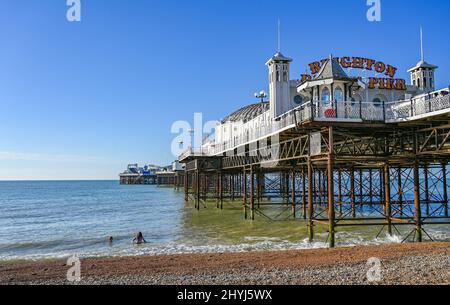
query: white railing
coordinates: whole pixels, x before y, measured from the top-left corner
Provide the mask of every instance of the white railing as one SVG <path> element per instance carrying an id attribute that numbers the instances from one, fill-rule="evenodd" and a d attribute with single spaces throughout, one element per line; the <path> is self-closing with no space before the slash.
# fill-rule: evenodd
<path id="1" fill-rule="evenodd" d="M 391 123 L 412 119 L 418 116 L 422 116 L 428 114 L 430 114 L 450 108 L 450 95 L 446 95 L 444 96 L 439 96 L 431 98 L 423 97 L 418 99 L 414 99 L 409 101 L 399 101 L 387 103 L 386 112 L 386 122 Z"/>
<path id="2" fill-rule="evenodd" d="M 337 102 L 326 104 L 320 101 L 313 101 L 313 107 L 314 119 L 317 120 L 338 121 L 347 120 L 352 121 L 356 120 L 373 121 L 384 121 L 383 111 L 384 107 L 383 103 L 363 102 L 347 101 Z"/>
<path id="3" fill-rule="evenodd" d="M 374 122 L 392 123 L 399 122 L 409 119 L 428 114 L 432 115 L 435 112 L 450 109 L 450 95 L 441 96 L 430 98 L 426 96 L 408 101 L 398 101 L 386 103 L 361 102 L 347 101 L 325 104 L 321 101 L 316 101 L 308 102 L 286 113 L 274 120 L 266 121 L 256 128 L 245 128 L 230 141 L 226 141 L 203 147 L 199 149 L 194 149 L 190 148 L 180 155 L 180 161 L 189 156 L 210 156 L 217 155 L 245 144 L 250 143 L 277 133 L 283 130 L 292 128 L 299 124 L 312 120 L 323 121 Z"/>
<path id="4" fill-rule="evenodd" d="M 201 147 L 203 148 L 192 148 L 190 147 L 184 151 L 179 157 L 179 160 L 183 160 L 191 156 L 197 156 L 195 157 L 204 156 L 209 156 L 214 155 L 214 150 L 210 149 L 209 147 L 207 148 Z"/>
<path id="5" fill-rule="evenodd" d="M 245 144 L 253 142 L 279 132 L 284 129 L 293 128 L 297 124 L 307 121 L 311 119 L 311 106 L 309 102 L 286 113 L 274 120 L 265 121 L 262 125 L 257 128 L 247 129 L 237 135 L 230 141 L 225 141 L 221 143 L 215 143 L 214 150 L 214 154 L 218 154 Z"/>

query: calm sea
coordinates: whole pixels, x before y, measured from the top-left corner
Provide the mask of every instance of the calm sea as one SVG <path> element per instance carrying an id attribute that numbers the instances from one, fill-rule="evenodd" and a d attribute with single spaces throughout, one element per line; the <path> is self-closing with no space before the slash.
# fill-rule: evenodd
<path id="1" fill-rule="evenodd" d="M 185 204 L 183 191 L 153 186 L 120 186 L 117 181 L 55 181 L 53 182 L 0 182 L 0 260 L 60 258 L 76 255 L 83 256 L 124 256 L 203 252 L 230 252 L 266 250 L 298 249 L 324 247 L 327 234 L 323 229 L 317 228 L 317 241 L 312 244 L 308 243 L 306 237 L 306 225 L 303 220 L 272 221 L 259 214 L 254 222 L 243 220 L 240 202 L 225 204 L 226 208 L 222 211 L 216 209 L 213 202 L 199 212 L 193 209 L 193 204 Z M 388 237 L 384 234 L 376 238 L 379 228 L 346 228 L 337 234 L 338 246 L 368 244 L 393 243 L 402 241 L 400 237 Z M 426 230 L 436 240 L 450 241 L 450 229 L 446 226 L 438 226 Z M 289 216 L 289 207 L 270 207 L 263 211 L 266 215 Z M 142 231 L 148 243 L 144 245 L 132 245 L 132 238 L 137 231 Z M 110 235 L 114 237 L 114 242 L 110 245 L 107 239 Z"/>

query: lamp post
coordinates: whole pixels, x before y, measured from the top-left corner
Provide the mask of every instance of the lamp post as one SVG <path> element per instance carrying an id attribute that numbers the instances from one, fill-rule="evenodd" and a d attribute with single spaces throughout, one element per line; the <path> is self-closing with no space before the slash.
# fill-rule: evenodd
<path id="1" fill-rule="evenodd" d="M 193 129 L 189 129 L 188 131 L 190 136 L 190 147 L 193 154 L 194 152 L 194 143 L 195 145 L 193 136 L 194 135 L 194 131 Z"/>
<path id="2" fill-rule="evenodd" d="M 254 94 L 255 98 L 260 99 L 262 104 L 263 102 L 264 104 L 264 100 L 267 96 L 266 92 L 263 90 L 262 90 L 258 93 L 256 93 Z"/>

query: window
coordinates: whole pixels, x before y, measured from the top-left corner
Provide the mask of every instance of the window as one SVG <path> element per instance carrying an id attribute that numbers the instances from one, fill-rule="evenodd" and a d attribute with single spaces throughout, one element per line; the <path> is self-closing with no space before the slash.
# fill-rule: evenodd
<path id="1" fill-rule="evenodd" d="M 427 87 L 427 80 L 425 77 L 423 81 L 424 87 Z"/>
<path id="2" fill-rule="evenodd" d="M 413 86 L 416 86 L 416 80 L 414 78 L 413 82 Z"/>
<path id="3" fill-rule="evenodd" d="M 384 98 L 382 98 L 376 97 L 372 102 L 375 107 L 382 107 L 384 102 Z"/>
<path id="4" fill-rule="evenodd" d="M 339 88 L 339 87 L 335 89 L 334 97 L 335 101 L 340 102 L 344 100 L 343 92 L 341 88 Z"/>
<path id="5" fill-rule="evenodd" d="M 328 88 L 324 88 L 322 91 L 321 96 L 321 100 L 322 100 L 324 104 L 328 104 L 330 101 L 330 92 Z"/>
<path id="6" fill-rule="evenodd" d="M 301 105 L 303 102 L 303 97 L 300 95 L 296 95 L 294 98 L 294 103 L 297 105 Z"/>
<path id="7" fill-rule="evenodd" d="M 419 78 L 417 81 L 417 86 L 420 87 L 421 87 L 421 83 Z"/>

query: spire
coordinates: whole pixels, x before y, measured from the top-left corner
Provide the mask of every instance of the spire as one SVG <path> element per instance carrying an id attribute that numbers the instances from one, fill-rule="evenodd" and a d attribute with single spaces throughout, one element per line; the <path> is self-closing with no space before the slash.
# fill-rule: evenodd
<path id="1" fill-rule="evenodd" d="M 277 49 L 278 53 L 281 53 L 281 23 L 279 17 L 278 20 L 278 47 Z"/>
<path id="2" fill-rule="evenodd" d="M 420 30 L 420 36 L 421 52 L 421 60 L 422 62 L 426 61 L 424 59 L 424 55 L 423 40 L 423 30 L 421 25 Z"/>
<path id="3" fill-rule="evenodd" d="M 420 48 L 421 56 L 420 60 L 415 67 L 412 68 L 407 71 L 410 72 L 410 73 L 415 71 L 419 69 L 420 68 L 435 69 L 439 68 L 437 66 L 429 64 L 425 61 L 424 54 L 423 32 L 423 29 L 421 25 L 420 27 Z"/>
<path id="4" fill-rule="evenodd" d="M 345 72 L 339 62 L 333 59 L 333 55 L 331 53 L 329 57 L 329 58 L 324 64 L 319 72 L 315 78 L 314 76 L 314 80 L 333 79 L 338 79 L 345 80 L 349 79 L 349 77 Z"/>
<path id="5" fill-rule="evenodd" d="M 266 63 L 266 65 L 268 65 L 273 62 L 275 61 L 280 62 L 292 62 L 292 59 L 284 56 L 281 52 L 281 23 L 279 17 L 278 20 L 278 36 L 277 38 L 278 42 L 277 51 Z"/>

